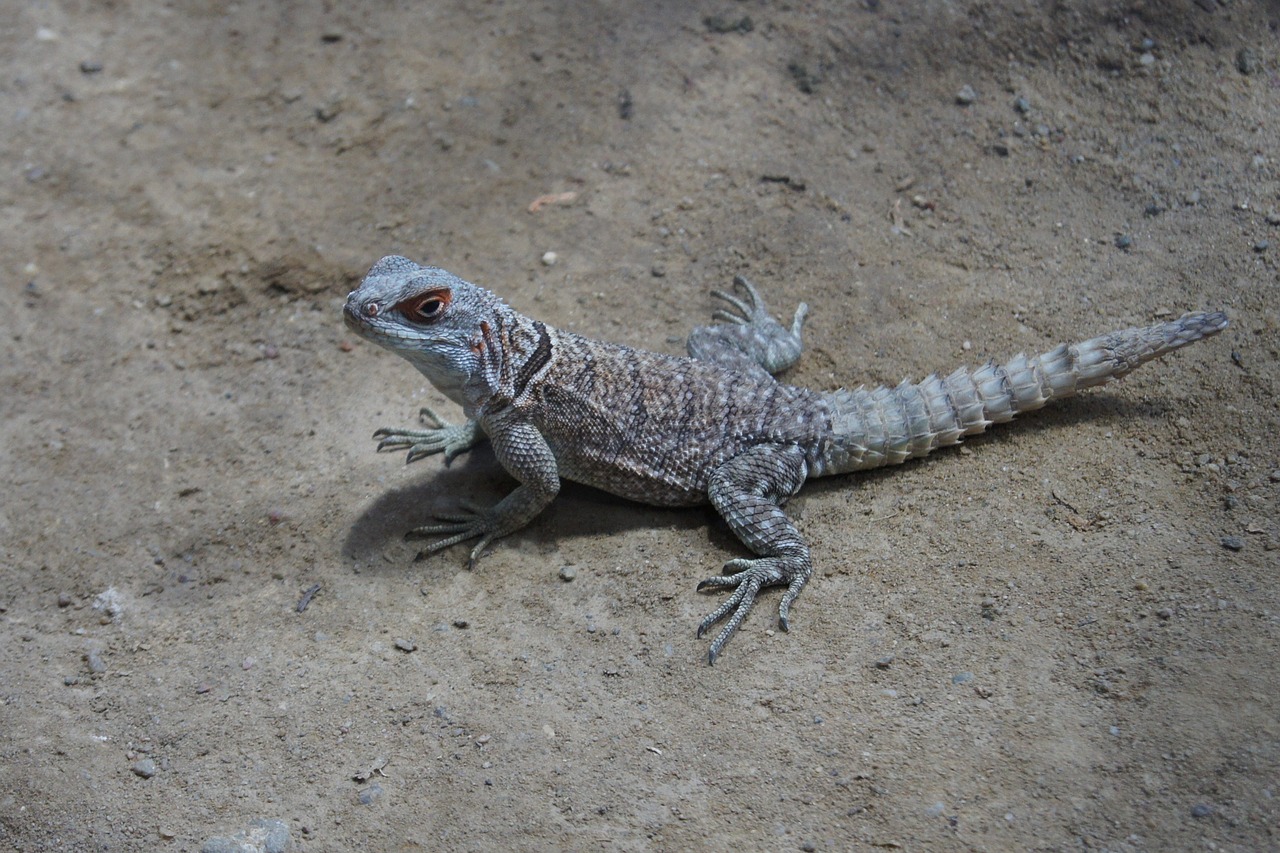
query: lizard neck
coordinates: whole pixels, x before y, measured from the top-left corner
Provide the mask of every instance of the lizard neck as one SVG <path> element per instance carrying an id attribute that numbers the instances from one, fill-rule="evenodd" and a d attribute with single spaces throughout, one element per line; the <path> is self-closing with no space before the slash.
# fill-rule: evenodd
<path id="1" fill-rule="evenodd" d="M 494 414 L 508 408 L 522 408 L 532 403 L 539 384 L 550 369 L 555 359 L 559 337 L 554 329 L 502 305 L 486 320 L 479 322 L 471 345 L 476 357 L 476 367 L 462 384 L 464 406 L 472 413 L 481 415 Z"/>

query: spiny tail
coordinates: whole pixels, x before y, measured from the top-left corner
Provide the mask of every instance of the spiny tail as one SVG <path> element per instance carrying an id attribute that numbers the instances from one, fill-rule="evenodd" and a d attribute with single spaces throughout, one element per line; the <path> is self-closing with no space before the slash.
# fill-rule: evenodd
<path id="1" fill-rule="evenodd" d="M 842 390 L 824 395 L 833 412 L 833 438 L 810 474 L 814 477 L 901 463 L 985 430 L 990 424 L 1008 421 L 1018 414 L 1041 408 L 1048 402 L 1124 376 L 1143 364 L 1224 329 L 1229 324 L 1224 312 L 1194 312 L 1172 322 L 1112 332 L 1075 345 L 1063 344 L 1034 358 L 1020 354 L 1002 365 L 991 362 L 973 372 L 963 367 L 944 379 L 933 374 L 917 385 L 904 382 L 894 388 Z"/>

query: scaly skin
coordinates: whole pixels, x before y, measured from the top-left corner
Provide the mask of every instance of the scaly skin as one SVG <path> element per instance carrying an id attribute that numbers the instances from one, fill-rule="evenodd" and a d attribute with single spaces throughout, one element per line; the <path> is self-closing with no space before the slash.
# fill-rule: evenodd
<path id="1" fill-rule="evenodd" d="M 392 255 L 379 261 L 347 300 L 343 319 L 354 332 L 406 358 L 466 413 L 467 423 L 453 426 L 424 408 L 427 429 L 378 429 L 379 450 L 408 450 L 408 461 L 443 452 L 447 462 L 487 436 L 499 461 L 520 485 L 491 508 L 465 507 L 409 534 L 435 538 L 427 553 L 476 538 L 471 565 L 491 542 L 524 527 L 556 497 L 562 477 L 663 507 L 711 504 L 756 557 L 729 560 L 724 574 L 706 579 L 697 588 L 733 590 L 728 598 L 698 626 L 698 637 L 724 619 L 707 655 L 713 664 L 765 586 L 786 586 L 779 608 L 779 624 L 787 630 L 790 607 L 814 571 L 808 544 L 781 508 L 808 478 L 901 463 L 1057 399 L 1125 375 L 1141 364 L 1224 329 L 1228 321 L 1223 313 L 1190 313 L 1173 322 L 1119 331 L 1044 353 L 890 388 L 822 393 L 780 383 L 772 377 L 798 360 L 806 305 L 800 304 L 789 329 L 772 318 L 755 288 L 742 277 L 734 280 L 740 295 L 713 292 L 727 306 L 714 312 L 721 324 L 696 328 L 688 340 L 689 357 L 675 357 L 589 339 L 555 329 L 517 313 L 491 292 L 444 271 Z"/>

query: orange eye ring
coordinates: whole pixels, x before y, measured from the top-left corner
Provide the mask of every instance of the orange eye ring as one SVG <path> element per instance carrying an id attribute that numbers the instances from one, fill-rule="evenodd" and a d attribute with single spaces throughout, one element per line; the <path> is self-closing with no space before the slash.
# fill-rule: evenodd
<path id="1" fill-rule="evenodd" d="M 417 323 L 430 323 L 440 318 L 446 312 L 451 300 L 451 293 L 448 289 L 432 290 L 403 301 L 396 305 L 396 309 L 409 321 Z"/>

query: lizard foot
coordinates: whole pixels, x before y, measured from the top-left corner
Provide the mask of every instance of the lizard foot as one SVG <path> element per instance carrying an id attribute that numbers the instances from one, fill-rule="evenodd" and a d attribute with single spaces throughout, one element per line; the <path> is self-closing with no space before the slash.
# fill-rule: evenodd
<path id="1" fill-rule="evenodd" d="M 717 325 L 698 327 L 691 332 L 687 345 L 688 353 L 695 358 L 750 372 L 760 369 L 769 374 L 775 374 L 793 365 L 799 357 L 803 348 L 801 334 L 808 307 L 803 302 L 798 305 L 789 330 L 771 315 L 757 289 L 745 278 L 739 276 L 734 278 L 734 292 L 712 291 L 711 295 L 720 305 L 713 312 L 713 319 L 721 322 Z"/>
<path id="2" fill-rule="evenodd" d="M 701 622 L 697 630 L 697 637 L 701 638 L 711 627 L 727 616 L 728 620 L 711 644 L 708 654 L 708 662 L 713 665 L 723 648 L 752 608 L 757 594 L 762 588 L 779 585 L 788 585 L 779 608 L 779 625 L 785 631 L 789 630 L 789 611 L 791 604 L 809 579 L 812 569 L 807 559 L 784 557 L 742 558 L 729 561 L 724 566 L 726 574 L 701 581 L 697 586 L 698 591 L 707 590 L 733 589 L 732 594 Z"/>
<path id="3" fill-rule="evenodd" d="M 446 465 L 477 442 L 479 438 L 479 429 L 473 420 L 459 426 L 452 424 L 442 418 L 430 408 L 424 407 L 420 410 L 420 418 L 428 425 L 428 429 L 379 428 L 372 437 L 380 440 L 376 450 L 381 453 L 408 449 L 407 464 L 434 454 L 443 452 Z"/>
<path id="4" fill-rule="evenodd" d="M 411 530 L 405 535 L 406 540 L 442 536 L 446 537 L 427 545 L 418 557 L 424 557 L 473 538 L 480 537 L 480 542 L 471 550 L 468 561 L 468 569 L 472 568 L 485 548 L 495 539 L 504 534 L 497 522 L 493 511 L 465 501 L 455 513 L 436 513 L 437 524 L 420 526 Z"/>
<path id="5" fill-rule="evenodd" d="M 728 308 L 718 308 L 713 313 L 713 319 L 733 324 L 756 326 L 762 329 L 772 329 L 780 326 L 769 312 L 757 289 L 748 279 L 740 275 L 733 278 L 735 288 L 740 289 L 745 296 L 745 300 L 725 291 L 713 290 L 710 295 L 728 304 Z M 801 302 L 794 315 L 790 334 L 798 340 L 809 309 L 806 303 Z"/>

